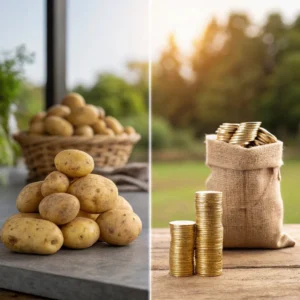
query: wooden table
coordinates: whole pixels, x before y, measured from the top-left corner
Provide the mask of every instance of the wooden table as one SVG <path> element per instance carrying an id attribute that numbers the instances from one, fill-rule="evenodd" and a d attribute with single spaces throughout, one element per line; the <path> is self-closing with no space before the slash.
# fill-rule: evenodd
<path id="1" fill-rule="evenodd" d="M 152 232 L 152 300 L 169 299 L 186 299 L 190 300 L 197 299 L 233 299 L 237 300 L 242 299 L 286 299 L 293 300 L 300 299 L 300 225 L 296 224 L 294 225 L 285 225 L 284 230 L 292 235 L 296 240 L 296 246 L 292 248 L 288 248 L 277 250 L 225 250 L 223 258 L 224 268 L 222 276 L 216 277 L 201 277 L 196 275 L 191 277 L 180 278 L 176 278 L 169 275 L 168 255 L 170 238 L 169 229 L 153 229 Z"/>

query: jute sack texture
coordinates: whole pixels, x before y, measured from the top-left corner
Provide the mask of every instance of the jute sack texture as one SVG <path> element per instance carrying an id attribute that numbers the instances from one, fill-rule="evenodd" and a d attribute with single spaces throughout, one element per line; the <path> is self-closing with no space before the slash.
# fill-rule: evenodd
<path id="1" fill-rule="evenodd" d="M 295 246 L 295 242 L 291 237 L 282 231 L 283 219 L 283 203 L 280 190 L 280 168 L 283 164 L 282 159 L 283 143 L 279 141 L 275 143 L 251 148 L 245 148 L 216 140 L 214 135 L 206 136 L 206 164 L 211 170 L 211 174 L 206 182 L 207 190 L 214 190 L 223 192 L 223 215 L 224 237 L 224 248 L 264 248 L 275 249 Z"/>

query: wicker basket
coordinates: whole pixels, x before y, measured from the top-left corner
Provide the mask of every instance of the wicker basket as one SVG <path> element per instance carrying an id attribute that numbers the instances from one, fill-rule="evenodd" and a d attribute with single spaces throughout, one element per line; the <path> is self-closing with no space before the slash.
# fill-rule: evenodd
<path id="1" fill-rule="evenodd" d="M 14 136 L 14 139 L 20 144 L 27 167 L 29 171 L 28 177 L 28 181 L 43 178 L 51 172 L 55 170 L 54 159 L 57 153 L 66 149 L 76 149 L 84 151 L 90 154 L 93 158 L 95 163 L 95 167 L 120 167 L 126 164 L 130 157 L 134 144 L 138 142 L 141 138 L 139 134 L 123 135 L 111 137 L 111 136 L 98 135 L 91 138 L 89 137 L 74 136 L 70 137 L 29 135 L 23 132 Z"/>

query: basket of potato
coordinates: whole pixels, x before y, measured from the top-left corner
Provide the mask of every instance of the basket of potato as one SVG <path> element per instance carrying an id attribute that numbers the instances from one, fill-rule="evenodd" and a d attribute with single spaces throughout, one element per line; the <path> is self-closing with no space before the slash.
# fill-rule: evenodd
<path id="1" fill-rule="evenodd" d="M 29 171 L 28 178 L 29 181 L 46 178 L 44 177 L 55 169 L 53 162 L 56 154 L 65 149 L 76 149 L 84 151 L 88 153 L 92 156 L 97 167 L 121 167 L 125 165 L 129 159 L 135 143 L 139 141 L 141 137 L 136 132 L 134 128 L 130 126 L 124 128 L 117 119 L 111 116 L 106 116 L 103 108 L 87 104 L 82 96 L 76 93 L 69 93 L 62 101 L 60 105 L 55 105 L 49 108 L 47 112 L 40 112 L 31 119 L 28 132 L 23 132 L 19 133 L 14 136 L 15 140 L 20 144 L 27 167 Z"/>
<path id="2" fill-rule="evenodd" d="M 91 174 L 94 167 L 93 158 L 85 152 L 70 149 L 62 151 L 56 155 L 55 160 L 56 171 L 51 172 L 43 181 L 36 182 L 26 185 L 17 197 L 16 204 L 19 213 L 8 218 L 1 229 L 1 241 L 10 250 L 20 253 L 45 254 L 55 254 L 62 246 L 72 249 L 82 249 L 90 247 L 99 241 L 118 246 L 128 245 L 138 237 L 142 229 L 142 223 L 139 217 L 133 211 L 132 207 L 123 197 L 119 196 L 117 187 L 111 180 L 96 174 Z"/>

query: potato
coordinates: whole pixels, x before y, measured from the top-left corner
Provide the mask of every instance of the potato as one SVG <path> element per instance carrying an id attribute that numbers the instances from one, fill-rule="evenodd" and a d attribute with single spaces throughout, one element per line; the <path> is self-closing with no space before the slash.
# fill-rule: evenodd
<path id="1" fill-rule="evenodd" d="M 61 105 L 57 104 L 59 105 L 54 105 L 48 109 L 47 116 L 56 116 L 64 118 L 68 116 L 71 112 L 71 110 L 68 106 L 64 105 Z"/>
<path id="2" fill-rule="evenodd" d="M 78 107 L 73 109 L 71 113 L 67 118 L 68 121 L 75 126 L 87 125 L 91 125 L 95 123 L 98 119 L 98 113 L 95 109 L 95 108 L 88 105 L 80 107 Z"/>
<path id="3" fill-rule="evenodd" d="M 118 194 L 118 190 L 115 184 L 111 180 L 104 177 L 100 175 L 94 174 L 90 174 L 77 180 L 72 183 L 71 184 L 67 192 L 78 198 L 80 202 L 81 209 L 87 212 L 92 213 L 100 213 L 115 208 L 117 201 Z"/>
<path id="4" fill-rule="evenodd" d="M 100 230 L 98 225 L 95 221 L 88 218 L 78 217 L 74 219 L 74 220 L 67 224 L 62 226 L 61 229 L 64 239 L 64 246 L 69 248 L 76 249 L 82 249 L 90 247 L 98 241 L 100 234 Z"/>
<path id="5" fill-rule="evenodd" d="M 92 128 L 88 125 L 84 125 L 77 127 L 74 132 L 74 135 L 90 137 L 93 137 L 94 136 L 94 132 Z"/>
<path id="6" fill-rule="evenodd" d="M 29 128 L 29 132 L 33 134 L 37 134 L 41 135 L 45 133 L 45 125 L 44 121 L 38 121 L 31 123 L 31 124 Z"/>
<path id="7" fill-rule="evenodd" d="M 97 120 L 92 126 L 93 129 L 96 134 L 101 134 L 107 127 L 106 128 L 106 123 L 102 120 Z"/>
<path id="8" fill-rule="evenodd" d="M 31 124 L 37 122 L 44 120 L 47 114 L 46 112 L 40 112 L 38 113 L 32 117 L 29 123 Z"/>
<path id="9" fill-rule="evenodd" d="M 41 191 L 42 195 L 45 197 L 51 194 L 56 193 L 62 193 L 67 191 L 69 186 L 69 181 L 68 177 L 64 174 L 58 171 L 53 171 L 45 178 L 43 184 L 42 182 Z"/>
<path id="10" fill-rule="evenodd" d="M 15 214 L 9 217 L 5 222 L 6 222 L 12 219 L 19 218 L 24 218 L 24 217 L 36 219 L 42 219 L 42 218 L 39 213 L 18 213 L 16 214 Z M 0 232 L 0 239 L 1 241 L 2 230 Z"/>
<path id="11" fill-rule="evenodd" d="M 64 150 L 58 153 L 55 158 L 54 161 L 57 170 L 63 173 L 72 178 L 85 176 L 89 174 L 93 171 L 94 167 L 94 160 L 90 155 L 85 152 L 78 150 L 72 149 Z"/>
<path id="12" fill-rule="evenodd" d="M 22 213 L 35 213 L 40 212 L 38 208 L 40 203 L 43 198 L 43 196 L 41 192 L 42 181 L 31 183 L 30 183 L 23 188 L 19 194 L 16 201 L 16 206 L 18 210 Z"/>
<path id="13" fill-rule="evenodd" d="M 127 245 L 134 241 L 139 235 L 142 229 L 142 223 L 139 217 L 135 213 L 125 210 L 113 209 L 115 210 L 110 210 L 102 214 L 98 217 L 96 221 L 100 228 L 100 236 L 103 241 L 109 244 L 122 246 L 123 245 Z"/>
<path id="14" fill-rule="evenodd" d="M 104 119 L 105 117 L 105 110 L 101 107 L 97 107 L 98 109 L 98 115 L 99 119 Z"/>
<path id="15" fill-rule="evenodd" d="M 61 230 L 54 224 L 46 220 L 23 217 L 21 218 L 14 218 L 7 221 L 3 226 L 1 239 L 4 245 L 9 249 L 15 252 L 21 253 L 44 254 L 54 254 L 62 247 L 63 243 L 63 236 Z"/>
<path id="16" fill-rule="evenodd" d="M 81 107 L 85 105 L 85 101 L 83 97 L 79 94 L 77 93 L 70 93 L 64 97 L 61 103 L 63 105 L 67 106 L 72 110 L 78 107 Z"/>
<path id="17" fill-rule="evenodd" d="M 119 209 L 128 210 L 133 212 L 133 209 L 129 202 L 124 198 L 122 196 L 118 196 L 117 204 L 116 205 L 115 209 Z"/>
<path id="18" fill-rule="evenodd" d="M 11 216 L 7 219 L 7 221 L 15 218 L 25 218 L 23 217 L 38 219 L 42 219 L 41 215 L 38 213 L 19 213 L 15 214 Z"/>
<path id="19" fill-rule="evenodd" d="M 78 217 L 88 218 L 94 220 L 96 220 L 98 218 L 99 214 L 94 214 L 86 212 L 82 210 L 80 210 L 77 216 Z"/>
<path id="20" fill-rule="evenodd" d="M 106 123 L 107 127 L 113 130 L 116 135 L 120 134 L 124 132 L 124 128 L 123 127 L 118 120 L 113 117 L 109 116 L 105 118 Z"/>
<path id="21" fill-rule="evenodd" d="M 51 135 L 62 136 L 72 136 L 73 134 L 73 126 L 66 120 L 60 117 L 56 116 L 50 116 L 45 119 L 45 131 Z"/>
<path id="22" fill-rule="evenodd" d="M 52 222 L 58 225 L 62 225 L 67 223 L 73 220 L 77 215 L 80 209 L 80 204 L 78 200 L 75 196 L 69 194 L 63 193 L 55 193 L 45 197 L 41 202 L 39 206 L 39 210 L 40 214 L 43 218 Z"/>
<path id="23" fill-rule="evenodd" d="M 130 135 L 131 134 L 135 134 L 136 133 L 135 129 L 131 126 L 127 126 L 126 128 L 125 126 L 124 132 Z"/>

